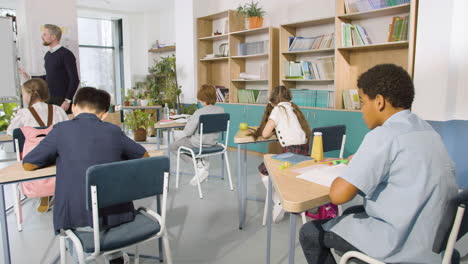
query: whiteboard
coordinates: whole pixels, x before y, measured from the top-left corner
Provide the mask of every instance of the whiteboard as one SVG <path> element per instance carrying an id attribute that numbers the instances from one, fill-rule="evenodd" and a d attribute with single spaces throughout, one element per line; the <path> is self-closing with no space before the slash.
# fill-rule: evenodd
<path id="1" fill-rule="evenodd" d="M 8 101 L 13 97 L 18 98 L 19 84 L 17 80 L 17 75 L 16 50 L 14 41 L 13 37 L 12 22 L 11 18 L 0 17 L 0 61 L 0 103 Z"/>

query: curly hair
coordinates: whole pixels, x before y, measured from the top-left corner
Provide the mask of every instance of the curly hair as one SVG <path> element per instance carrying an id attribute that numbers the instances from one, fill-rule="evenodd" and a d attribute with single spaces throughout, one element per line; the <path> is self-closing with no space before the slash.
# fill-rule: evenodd
<path id="1" fill-rule="evenodd" d="M 414 86 L 411 78 L 404 68 L 393 64 L 381 64 L 373 67 L 359 76 L 357 83 L 358 87 L 371 99 L 375 99 L 378 94 L 382 95 L 394 107 L 399 108 L 410 109 L 415 96 Z"/>

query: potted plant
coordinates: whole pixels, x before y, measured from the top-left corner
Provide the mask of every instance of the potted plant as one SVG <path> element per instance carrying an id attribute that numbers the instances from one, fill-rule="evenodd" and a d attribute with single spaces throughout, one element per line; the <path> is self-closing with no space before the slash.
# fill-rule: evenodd
<path id="1" fill-rule="evenodd" d="M 133 132 L 135 142 L 136 141 L 146 141 L 147 133 L 147 132 L 149 128 L 154 126 L 155 123 L 154 118 L 152 114 L 139 109 L 137 110 L 132 111 L 126 115 L 125 121 L 125 125 L 129 127 Z"/>
<path id="2" fill-rule="evenodd" d="M 180 102 L 181 86 L 179 86 L 177 82 L 176 61 L 175 56 L 169 56 L 165 57 L 161 57 L 159 61 L 155 61 L 155 65 L 149 68 L 150 75 L 147 79 L 151 92 L 151 96 L 155 99 L 156 103 L 163 105 L 166 103 L 170 106 L 180 109 Z"/>
<path id="3" fill-rule="evenodd" d="M 261 28 L 263 25 L 263 16 L 267 13 L 262 9 L 264 8 L 260 7 L 258 2 L 256 2 L 252 1 L 252 2 L 241 5 L 237 8 L 237 12 L 241 15 L 248 18 L 249 22 L 249 29 Z"/>
<path id="4" fill-rule="evenodd" d="M 3 112 L 3 114 L 0 113 L 0 131 L 5 131 L 8 127 L 14 115 L 14 109 L 18 107 L 19 106 L 15 103 L 2 103 L 4 104 L 0 104 L 0 112 Z"/>
<path id="5" fill-rule="evenodd" d="M 128 106 L 133 105 L 133 102 L 135 98 L 135 90 L 133 89 L 129 89 L 127 90 L 127 94 L 124 98 L 124 106 Z"/>

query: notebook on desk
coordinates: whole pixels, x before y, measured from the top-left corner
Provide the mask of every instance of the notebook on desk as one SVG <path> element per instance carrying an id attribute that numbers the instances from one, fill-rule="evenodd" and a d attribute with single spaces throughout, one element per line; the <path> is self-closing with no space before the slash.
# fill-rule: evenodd
<path id="1" fill-rule="evenodd" d="M 313 160 L 311 157 L 293 153 L 289 152 L 284 153 L 278 154 L 272 156 L 273 159 L 284 162 L 288 162 L 292 164 L 297 164 L 301 162 L 306 161 Z"/>

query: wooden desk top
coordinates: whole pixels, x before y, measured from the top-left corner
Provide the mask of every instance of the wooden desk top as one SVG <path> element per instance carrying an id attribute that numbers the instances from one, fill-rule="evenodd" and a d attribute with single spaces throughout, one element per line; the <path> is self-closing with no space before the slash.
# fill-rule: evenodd
<path id="1" fill-rule="evenodd" d="M 25 171 L 22 166 L 22 162 L 17 162 L 13 164 L 0 170 L 0 184 L 10 183 L 15 182 L 21 181 L 30 180 L 43 177 L 52 176 L 56 174 L 56 165 L 32 171 Z M 151 157 L 160 156 L 164 155 L 164 151 L 158 150 L 152 150 L 148 152 Z"/>
<path id="2" fill-rule="evenodd" d="M 165 123 L 157 122 L 154 127 L 157 129 L 172 128 L 181 128 L 185 127 L 186 123 L 180 123 L 173 121 L 174 122 L 169 122 Z"/>
<path id="3" fill-rule="evenodd" d="M 13 140 L 12 136 L 5 134 L 0 134 L 0 142 L 6 142 L 11 141 Z"/>
<path id="4" fill-rule="evenodd" d="M 324 186 L 301 179 L 295 177 L 300 174 L 292 171 L 296 169 L 314 164 L 314 161 L 307 161 L 283 170 L 278 169 L 282 162 L 272 159 L 273 154 L 264 155 L 264 161 L 276 191 L 279 194 L 284 210 L 289 212 L 298 213 L 330 203 L 329 195 L 329 188 Z"/>
<path id="5" fill-rule="evenodd" d="M 253 137 L 247 135 L 252 131 L 248 129 L 246 130 L 238 130 L 238 131 L 234 138 L 234 143 L 239 144 L 243 144 L 256 142 L 260 142 L 277 141 L 277 138 L 275 134 L 273 134 L 270 138 L 266 139 L 265 139 L 262 137 L 260 137 L 255 141 Z M 259 127 L 254 127 L 250 126 L 249 128 L 253 128 L 257 129 Z"/>
<path id="6" fill-rule="evenodd" d="M 163 107 L 160 105 L 156 105 L 152 106 L 123 106 L 122 109 L 160 109 Z"/>

